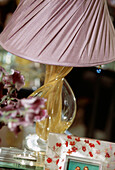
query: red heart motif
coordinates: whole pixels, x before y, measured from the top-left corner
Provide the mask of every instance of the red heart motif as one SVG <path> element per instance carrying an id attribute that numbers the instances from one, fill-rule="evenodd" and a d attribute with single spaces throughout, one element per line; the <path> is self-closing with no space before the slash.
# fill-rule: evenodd
<path id="1" fill-rule="evenodd" d="M 98 145 L 101 145 L 100 141 L 96 140 L 98 141 L 96 141 Z"/>
<path id="2" fill-rule="evenodd" d="M 47 160 L 48 163 L 51 163 L 52 161 L 51 157 L 50 159 L 49 157 Z"/>
<path id="3" fill-rule="evenodd" d="M 110 158 L 110 156 L 108 152 L 107 152 L 105 156 L 106 158 Z"/>
<path id="4" fill-rule="evenodd" d="M 58 147 L 61 147 L 62 144 L 60 143 L 56 143 L 57 148 Z"/>
<path id="5" fill-rule="evenodd" d="M 85 143 L 89 143 L 89 140 L 85 139 L 87 140 L 84 140 Z"/>
<path id="6" fill-rule="evenodd" d="M 69 134 L 67 137 L 68 139 L 72 139 L 72 138 Z"/>
<path id="7" fill-rule="evenodd" d="M 70 141 L 70 145 L 72 146 L 75 145 L 75 141 Z"/>
<path id="8" fill-rule="evenodd" d="M 90 157 L 94 157 L 93 156 L 92 152 L 89 152 Z"/>
<path id="9" fill-rule="evenodd" d="M 66 147 L 68 147 L 68 141 L 65 142 Z"/>
<path id="10" fill-rule="evenodd" d="M 92 143 L 89 143 L 90 148 L 91 147 L 95 147 L 96 146 Z"/>
<path id="11" fill-rule="evenodd" d="M 84 146 L 82 146 L 82 150 L 85 152 L 86 151 L 86 147 Z"/>
<path id="12" fill-rule="evenodd" d="M 67 152 L 68 154 L 72 154 L 72 150 L 71 152 L 70 148 Z"/>
<path id="13" fill-rule="evenodd" d="M 55 146 L 53 146 L 53 150 L 55 151 Z"/>
<path id="14" fill-rule="evenodd" d="M 59 158 L 56 162 L 56 164 L 57 166 L 59 162 Z"/>
<path id="15" fill-rule="evenodd" d="M 76 147 L 72 147 L 72 151 L 75 152 L 79 149 Z"/>
<path id="16" fill-rule="evenodd" d="M 78 142 L 82 141 L 80 139 L 80 138 L 81 137 L 79 137 L 74 139 Z"/>

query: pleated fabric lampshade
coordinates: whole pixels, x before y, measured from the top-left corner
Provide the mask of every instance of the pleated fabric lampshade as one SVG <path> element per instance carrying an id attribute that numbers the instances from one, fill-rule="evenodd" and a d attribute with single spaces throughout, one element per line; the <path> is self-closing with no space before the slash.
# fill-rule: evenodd
<path id="1" fill-rule="evenodd" d="M 72 96 L 72 105 L 68 104 L 67 113 L 63 109 L 62 89 L 64 78 L 67 74 L 71 71 L 72 67 L 79 67 L 94 66 L 104 64 L 111 62 L 115 60 L 115 31 L 113 26 L 111 20 L 108 10 L 106 0 L 21 0 L 11 19 L 3 31 L 0 36 L 0 45 L 5 49 L 13 54 L 26 59 L 44 64 L 46 64 L 46 74 L 45 78 L 44 85 L 35 91 L 31 96 L 35 96 L 40 93 L 42 98 L 43 97 L 47 99 L 47 104 L 46 108 L 48 112 L 48 118 L 40 122 L 36 122 L 36 132 L 40 139 L 47 141 L 48 135 L 51 132 L 60 133 L 64 133 L 71 125 L 75 117 L 76 111 L 76 101 L 74 96 Z M 42 151 L 41 141 L 32 142 L 35 137 L 30 136 L 31 144 L 28 141 L 27 148 L 28 148 L 36 151 L 36 147 L 32 144 L 40 143 L 38 150 Z M 70 93 L 68 93 L 68 98 L 70 98 Z M 68 103 L 66 99 L 66 103 Z"/>
<path id="2" fill-rule="evenodd" d="M 115 60 L 115 31 L 110 18 L 107 6 L 106 0 L 21 0 L 17 8 L 8 24 L 3 31 L 0 36 L 0 45 L 8 51 L 16 55 L 29 60 L 45 64 L 77 67 L 92 66 L 104 64 L 111 62 Z"/>

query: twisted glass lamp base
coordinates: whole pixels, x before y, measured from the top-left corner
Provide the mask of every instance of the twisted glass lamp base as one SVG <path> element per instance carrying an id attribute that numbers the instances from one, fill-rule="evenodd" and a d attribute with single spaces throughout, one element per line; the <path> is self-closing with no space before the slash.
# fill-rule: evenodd
<path id="1" fill-rule="evenodd" d="M 76 114 L 76 100 L 73 92 L 71 88 L 65 79 L 63 80 L 62 95 L 62 105 L 61 120 L 61 124 L 63 124 L 63 130 L 64 128 L 64 124 L 65 126 L 65 131 L 62 133 L 66 133 L 69 134 L 69 131 L 67 131 L 68 128 L 66 127 L 69 127 L 72 123 Z M 46 148 L 47 140 L 45 140 L 41 138 L 36 134 L 31 134 L 27 136 L 24 142 L 24 148 L 25 148 L 32 151 L 39 152 L 45 152 Z M 55 126 L 57 126 L 56 124 Z"/>
<path id="2" fill-rule="evenodd" d="M 33 135 L 32 135 L 26 138 L 26 140 L 25 145 L 26 145 L 28 149 L 38 151 L 45 151 L 45 149 L 48 138 L 49 133 L 64 133 L 71 125 L 73 121 L 76 114 L 76 100 L 73 92 L 71 88 L 67 82 L 64 78 L 72 69 L 72 67 L 55 66 L 47 65 L 46 68 L 46 74 L 45 78 L 44 85 L 42 86 L 33 93 L 32 92 L 31 96 L 40 96 L 45 98 L 46 100 L 47 98 L 46 108 L 48 112 L 48 118 L 39 122 L 36 122 L 36 134 L 39 136 Z M 37 146 L 38 144 L 38 148 Z"/>

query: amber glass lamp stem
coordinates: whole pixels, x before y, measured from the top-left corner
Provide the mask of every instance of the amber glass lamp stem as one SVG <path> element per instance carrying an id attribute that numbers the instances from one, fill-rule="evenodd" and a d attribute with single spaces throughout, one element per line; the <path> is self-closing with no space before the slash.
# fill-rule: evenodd
<path id="1" fill-rule="evenodd" d="M 66 75 L 71 71 L 73 67 L 67 67 L 50 65 L 46 65 L 46 73 L 45 78 L 44 85 L 42 86 L 30 95 L 33 96 L 39 95 L 42 97 L 46 98 L 47 100 L 46 108 L 48 112 L 49 117 L 42 121 L 38 123 L 37 121 L 36 126 L 36 132 L 41 139 L 47 140 L 47 139 L 49 132 L 62 133 L 69 127 L 71 123 L 69 122 L 64 122 L 61 121 L 62 109 L 62 92 L 63 80 Z"/>

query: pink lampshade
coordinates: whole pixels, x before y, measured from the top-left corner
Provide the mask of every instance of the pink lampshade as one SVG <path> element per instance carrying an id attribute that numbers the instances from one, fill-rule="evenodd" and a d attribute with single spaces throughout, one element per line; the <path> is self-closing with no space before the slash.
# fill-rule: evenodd
<path id="1" fill-rule="evenodd" d="M 32 61 L 41 63 L 45 64 L 67 66 L 79 67 L 86 66 L 91 66 L 105 64 L 111 62 L 115 60 L 115 31 L 111 21 L 107 7 L 107 3 L 106 0 L 21 0 L 17 8 L 8 24 L 0 36 L 0 44 L 8 51 L 16 55 Z"/>

